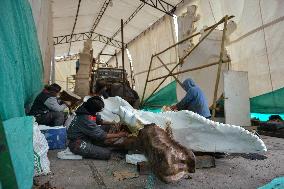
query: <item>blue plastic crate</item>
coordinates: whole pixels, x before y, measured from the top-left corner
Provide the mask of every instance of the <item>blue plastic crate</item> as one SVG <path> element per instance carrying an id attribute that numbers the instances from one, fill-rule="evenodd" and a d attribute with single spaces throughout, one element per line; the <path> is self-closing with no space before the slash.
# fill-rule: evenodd
<path id="1" fill-rule="evenodd" d="M 39 125 L 39 127 L 41 131 L 45 136 L 45 137 L 47 140 L 49 147 L 49 149 L 65 149 L 66 147 L 66 139 L 67 137 L 66 128 L 62 126 L 51 127 L 43 125 Z"/>

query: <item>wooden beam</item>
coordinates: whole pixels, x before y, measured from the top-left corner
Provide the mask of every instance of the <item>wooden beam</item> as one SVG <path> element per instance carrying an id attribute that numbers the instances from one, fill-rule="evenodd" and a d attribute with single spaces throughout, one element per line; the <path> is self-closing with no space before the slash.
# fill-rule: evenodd
<path id="1" fill-rule="evenodd" d="M 218 66 L 217 77 L 216 79 L 214 92 L 213 103 L 212 117 L 213 121 L 215 119 L 216 111 L 217 97 L 218 89 L 220 78 L 222 65 L 222 61 L 224 54 L 225 46 L 225 42 L 227 26 L 228 18 L 228 14 L 227 16 L 226 14 L 224 23 L 223 34 L 221 44 L 221 48 L 219 60 Z"/>

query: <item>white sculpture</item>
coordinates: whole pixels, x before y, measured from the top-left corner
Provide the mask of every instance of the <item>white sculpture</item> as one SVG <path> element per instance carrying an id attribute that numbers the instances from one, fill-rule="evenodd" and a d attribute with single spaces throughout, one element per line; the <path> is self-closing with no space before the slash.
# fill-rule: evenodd
<path id="1" fill-rule="evenodd" d="M 120 117 L 120 121 L 128 125 L 131 130 L 139 129 L 143 127 L 144 124 L 154 123 L 164 129 L 169 125 L 172 129 L 174 139 L 182 145 L 195 151 L 208 152 L 244 153 L 258 153 L 267 151 L 265 144 L 259 137 L 239 126 L 224 124 L 212 121 L 190 111 L 168 112 L 154 113 L 133 109 L 129 103 L 119 97 L 110 97 L 105 100 L 105 107 L 102 113 L 101 111 L 102 118 L 108 121 L 118 121 L 118 116 Z"/>

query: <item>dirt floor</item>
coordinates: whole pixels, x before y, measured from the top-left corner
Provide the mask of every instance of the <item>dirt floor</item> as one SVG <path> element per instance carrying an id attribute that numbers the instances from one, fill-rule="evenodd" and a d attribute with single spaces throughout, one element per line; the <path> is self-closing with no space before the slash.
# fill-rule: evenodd
<path id="1" fill-rule="evenodd" d="M 114 158 L 108 161 L 90 160 L 61 160 L 56 157 L 58 151 L 49 151 L 49 156 L 51 163 L 51 168 L 52 174 L 35 178 L 35 180 L 39 185 L 49 181 L 52 187 L 68 189 L 72 189 L 117 188 L 129 189 L 136 188 L 154 188 L 167 189 L 176 188 L 180 189 L 184 188 L 188 189 L 201 188 L 201 189 L 214 188 L 218 189 L 229 188 L 231 189 L 236 188 L 248 189 L 257 188 L 269 182 L 274 178 L 281 176 L 284 176 L 284 139 L 264 136 L 262 137 L 266 145 L 267 145 L 268 151 L 265 156 L 259 155 L 229 155 L 223 158 L 216 159 L 216 168 L 197 169 L 195 174 L 190 174 L 189 178 L 180 180 L 179 182 L 172 184 L 166 184 L 160 181 L 156 178 L 151 177 L 147 175 L 141 175 L 137 178 L 127 179 L 120 181 L 113 176 L 114 171 L 126 171 L 137 173 L 136 166 L 126 163 L 124 159 Z"/>

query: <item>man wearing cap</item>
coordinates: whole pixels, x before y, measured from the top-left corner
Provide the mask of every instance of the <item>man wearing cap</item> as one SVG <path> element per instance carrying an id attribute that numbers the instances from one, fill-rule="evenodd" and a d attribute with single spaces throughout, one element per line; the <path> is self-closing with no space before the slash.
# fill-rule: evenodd
<path id="1" fill-rule="evenodd" d="M 57 97 L 59 94 L 61 90 L 61 88 L 58 84 L 54 83 L 50 85 L 45 87 L 41 93 L 37 96 L 31 108 L 29 115 L 31 115 L 35 116 L 37 123 L 49 126 L 58 126 L 63 125 L 65 119 L 64 118 L 64 109 L 68 107 L 69 106 L 65 105 L 71 102 L 67 102 L 59 101 Z"/>
<path id="2" fill-rule="evenodd" d="M 114 133 L 112 131 L 115 126 L 113 125 L 103 125 L 99 126 L 98 123 L 102 121 L 97 114 L 98 112 L 102 111 L 104 107 L 104 103 L 101 97 L 95 96 L 90 98 L 79 107 L 76 111 L 76 115 L 69 127 L 67 131 L 67 136 L 69 140 L 68 146 L 71 152 L 82 156 L 85 158 L 89 158 L 106 160 L 110 158 L 111 152 L 106 146 L 110 145 L 109 140 L 114 139 L 118 139 L 127 136 L 127 132 L 122 132 L 122 131 Z"/>

